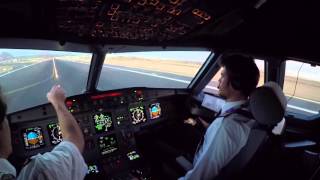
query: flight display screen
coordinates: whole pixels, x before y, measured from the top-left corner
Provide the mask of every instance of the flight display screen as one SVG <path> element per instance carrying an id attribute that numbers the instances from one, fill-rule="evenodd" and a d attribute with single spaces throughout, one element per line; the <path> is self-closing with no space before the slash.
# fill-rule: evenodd
<path id="1" fill-rule="evenodd" d="M 62 133 L 60 127 L 58 123 L 50 123 L 52 124 L 48 124 L 48 130 L 51 144 L 53 145 L 60 144 L 58 143 L 62 142 L 63 138 L 62 140 Z"/>
<path id="2" fill-rule="evenodd" d="M 151 119 L 155 119 L 160 117 L 161 115 L 161 110 L 160 103 L 153 103 L 155 104 L 151 104 L 149 107 L 150 120 Z"/>
<path id="3" fill-rule="evenodd" d="M 142 123 L 146 121 L 146 117 L 144 107 L 142 106 L 139 106 L 130 108 L 129 109 L 131 116 L 132 120 L 132 124 L 135 124 L 133 125 L 137 124 Z"/>
<path id="4" fill-rule="evenodd" d="M 86 174 L 98 174 L 99 172 L 98 166 L 94 164 L 90 165 L 89 163 L 88 166 L 88 173 Z"/>
<path id="5" fill-rule="evenodd" d="M 30 127 L 32 128 L 27 128 L 22 131 L 22 135 L 23 135 L 25 149 L 34 149 L 39 148 L 45 145 L 42 130 L 40 127 Z"/>
<path id="6" fill-rule="evenodd" d="M 117 140 L 115 134 L 110 134 L 112 135 L 108 135 L 99 137 L 98 142 L 98 144 L 101 156 L 102 155 L 107 155 L 112 153 L 118 150 L 118 145 Z"/>
<path id="7" fill-rule="evenodd" d="M 103 132 L 107 132 L 113 129 L 113 125 L 111 115 L 110 113 L 102 112 L 98 113 L 93 115 L 93 116 L 95 127 L 96 132 L 99 133 Z"/>

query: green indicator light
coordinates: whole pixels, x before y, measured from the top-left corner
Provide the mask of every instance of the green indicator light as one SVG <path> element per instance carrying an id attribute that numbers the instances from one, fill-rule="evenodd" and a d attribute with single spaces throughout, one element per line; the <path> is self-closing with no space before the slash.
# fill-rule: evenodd
<path id="1" fill-rule="evenodd" d="M 97 130 L 102 130 L 103 128 L 103 126 L 99 125 L 96 126 Z"/>

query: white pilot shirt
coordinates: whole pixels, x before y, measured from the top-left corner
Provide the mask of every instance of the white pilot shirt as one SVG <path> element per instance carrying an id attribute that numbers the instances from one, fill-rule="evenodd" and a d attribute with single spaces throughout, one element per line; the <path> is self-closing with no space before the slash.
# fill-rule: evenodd
<path id="1" fill-rule="evenodd" d="M 193 168 L 187 172 L 185 176 L 179 178 L 179 180 L 190 179 L 194 180 L 201 179 L 212 179 L 218 175 L 220 171 L 228 162 L 232 160 L 235 155 L 239 153 L 241 149 L 246 143 L 251 129 L 248 123 L 242 122 L 237 122 L 231 119 L 225 119 L 225 121 L 223 117 L 217 117 L 210 125 L 205 133 L 203 145 L 199 149 L 194 158 L 193 164 Z M 222 114 L 231 109 L 238 107 L 246 101 L 236 101 L 234 102 L 227 102 L 222 106 L 221 113 Z"/>
<path id="2" fill-rule="evenodd" d="M 31 179 L 35 179 L 42 180 L 42 179 L 49 180 L 63 179 L 64 180 L 79 180 L 83 179 L 88 171 L 88 169 L 83 157 L 77 147 L 72 143 L 68 141 L 63 141 L 58 145 L 50 152 L 48 152 L 42 155 L 40 154 L 31 157 L 31 161 L 26 165 L 25 165 L 16 179 L 19 180 Z M 16 175 L 16 171 L 14 167 L 5 159 L 0 159 L 0 172 Z"/>

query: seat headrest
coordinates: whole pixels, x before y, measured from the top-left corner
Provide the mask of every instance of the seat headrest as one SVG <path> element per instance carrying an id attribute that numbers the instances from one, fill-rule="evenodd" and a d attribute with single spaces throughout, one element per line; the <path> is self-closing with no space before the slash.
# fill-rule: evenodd
<path id="1" fill-rule="evenodd" d="M 249 101 L 250 109 L 253 116 L 259 124 L 265 125 L 269 127 L 273 127 L 283 119 L 286 108 L 287 102 L 286 98 L 282 90 L 278 84 L 274 82 L 266 82 L 262 87 L 258 87 L 251 95 Z"/>

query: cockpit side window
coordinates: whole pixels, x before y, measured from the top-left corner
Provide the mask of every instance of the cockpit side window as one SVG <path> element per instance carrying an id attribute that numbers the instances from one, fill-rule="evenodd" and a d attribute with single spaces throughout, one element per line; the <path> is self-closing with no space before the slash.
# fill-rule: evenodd
<path id="1" fill-rule="evenodd" d="M 218 95 L 218 81 L 221 76 L 221 67 L 220 69 L 214 76 L 208 84 L 207 84 L 203 90 L 206 93 L 217 95 Z M 255 59 L 255 62 L 258 67 L 258 68 L 260 72 L 260 77 L 258 85 L 259 86 L 263 85 L 265 81 L 264 78 L 265 65 L 265 61 L 260 59 Z"/>
<path id="2" fill-rule="evenodd" d="M 320 65 L 309 65 L 311 64 L 292 60 L 287 60 L 286 63 L 285 76 L 284 81 L 284 85 L 283 89 L 286 96 L 288 100 L 287 107 L 287 113 L 293 113 L 309 117 L 312 116 L 319 115 L 320 109 L 320 93 L 319 95 L 320 89 Z"/>

